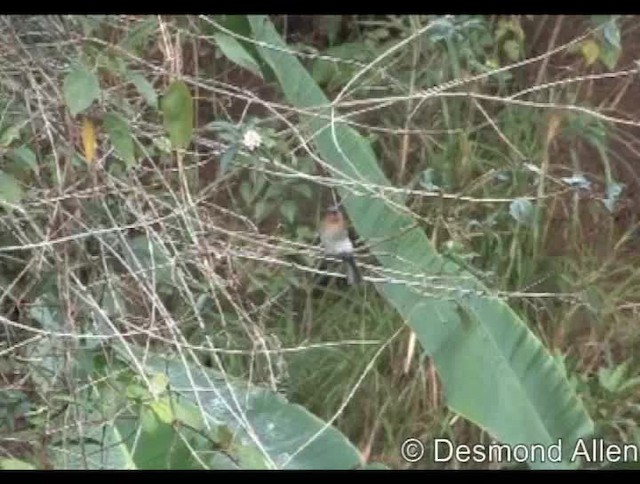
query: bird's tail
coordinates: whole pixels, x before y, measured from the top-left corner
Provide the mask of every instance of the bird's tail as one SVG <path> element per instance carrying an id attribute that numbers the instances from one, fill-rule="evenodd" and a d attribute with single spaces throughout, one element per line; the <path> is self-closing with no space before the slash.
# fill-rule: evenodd
<path id="1" fill-rule="evenodd" d="M 346 268 L 347 277 L 347 281 L 348 285 L 359 284 L 362 280 L 361 275 L 354 258 L 352 255 L 343 255 L 342 257 L 344 264 Z"/>

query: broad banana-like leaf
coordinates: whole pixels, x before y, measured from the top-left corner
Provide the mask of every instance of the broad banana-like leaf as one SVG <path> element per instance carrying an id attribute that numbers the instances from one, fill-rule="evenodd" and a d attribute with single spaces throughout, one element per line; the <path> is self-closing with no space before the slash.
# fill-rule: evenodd
<path id="1" fill-rule="evenodd" d="M 377 284 L 378 289 L 406 320 L 416 334 L 423 348 L 433 360 L 443 384 L 448 407 L 485 430 L 496 440 L 509 445 L 556 444 L 561 441 L 564 461 L 558 464 L 530 461 L 532 468 L 570 467 L 571 450 L 577 440 L 593 432 L 592 421 L 558 365 L 540 342 L 504 300 L 495 297 L 472 275 L 438 255 L 425 235 L 405 212 L 402 197 L 386 192 L 383 197 L 381 188 L 391 186 L 380 168 L 369 143 L 335 114 L 334 123 L 330 123 L 331 109 L 329 101 L 265 16 L 249 16 L 257 50 L 274 72 L 287 100 L 296 107 L 306 109 L 300 115 L 300 127 L 312 136 L 320 158 L 336 170 L 332 175 L 343 182 L 357 182 L 357 194 L 347 188 L 341 188 L 343 203 L 358 234 L 373 246 L 379 264 L 390 273 L 404 274 L 392 281 Z"/>
<path id="2" fill-rule="evenodd" d="M 185 364 L 179 359 L 154 355 L 146 359 L 145 372 L 166 375 L 172 392 L 181 396 L 196 406 L 210 425 L 224 425 L 238 435 L 243 445 L 256 451 L 256 460 L 274 469 L 351 469 L 361 465 L 361 456 L 356 447 L 334 427 L 323 421 L 300 406 L 289 402 L 282 396 L 268 389 L 224 376 L 215 370 Z M 125 352 L 121 350 L 120 355 L 127 357 Z"/>
<path id="3" fill-rule="evenodd" d="M 126 350 L 117 342 L 114 347 L 122 360 L 132 367 L 135 359 L 146 361 L 140 368 L 154 387 L 153 381 L 167 383 L 159 386 L 159 397 L 156 401 L 149 398 L 150 393 L 142 383 L 133 386 L 132 395 L 141 394 L 146 402 L 140 414 L 133 396 L 119 395 L 112 385 L 103 385 L 94 395 L 85 424 L 69 431 L 64 440 L 54 443 L 49 450 L 56 469 L 197 469 L 208 468 L 320 470 L 358 468 L 363 464 L 358 449 L 334 427 L 298 405 L 290 403 L 282 396 L 268 389 L 222 375 L 218 371 L 187 363 L 180 358 L 147 354 L 145 358 L 142 351 L 130 345 Z"/>

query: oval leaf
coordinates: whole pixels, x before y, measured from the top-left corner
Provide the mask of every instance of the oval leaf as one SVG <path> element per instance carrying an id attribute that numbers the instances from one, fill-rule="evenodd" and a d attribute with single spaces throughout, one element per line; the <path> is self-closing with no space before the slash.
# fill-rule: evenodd
<path id="1" fill-rule="evenodd" d="M 12 176 L 7 173 L 0 171 L 0 203 L 4 202 L 12 204 L 17 204 L 24 197 L 24 193 L 18 181 Z"/>
<path id="2" fill-rule="evenodd" d="M 25 145 L 13 150 L 12 158 L 19 163 L 32 170 L 33 171 L 38 171 L 37 160 L 35 153 L 29 148 Z"/>
<path id="3" fill-rule="evenodd" d="M 110 113 L 104 116 L 104 125 L 110 140 L 116 152 L 126 163 L 129 168 L 135 164 L 135 156 L 133 139 L 130 132 L 128 124 L 121 116 L 113 113 Z"/>
<path id="4" fill-rule="evenodd" d="M 598 58 L 600 53 L 600 49 L 597 43 L 593 40 L 588 40 L 583 42 L 581 48 L 582 53 L 585 60 L 586 65 L 589 66 L 593 64 Z"/>
<path id="5" fill-rule="evenodd" d="M 193 130 L 193 106 L 191 94 L 186 84 L 182 81 L 174 81 L 168 88 L 161 101 L 161 108 L 164 120 L 164 124 L 174 149 L 184 149 L 189 145 Z"/>
<path id="6" fill-rule="evenodd" d="M 82 67 L 73 70 L 68 73 L 64 81 L 63 90 L 65 101 L 72 115 L 74 116 L 87 109 L 100 94 L 100 88 L 98 79 L 95 74 Z"/>

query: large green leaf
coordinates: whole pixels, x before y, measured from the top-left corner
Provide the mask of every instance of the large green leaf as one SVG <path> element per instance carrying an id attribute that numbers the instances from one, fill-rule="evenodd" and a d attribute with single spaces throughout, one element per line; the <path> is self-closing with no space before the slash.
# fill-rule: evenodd
<path id="1" fill-rule="evenodd" d="M 442 382 L 449 407 L 487 431 L 497 440 L 509 444 L 555 444 L 560 438 L 569 450 L 577 439 L 593 432 L 593 423 L 560 369 L 541 343 L 503 300 L 486 295 L 487 291 L 473 276 L 437 254 L 425 234 L 414 227 L 413 219 L 391 206 L 404 203 L 401 197 L 388 195 L 382 199 L 377 189 L 365 186 L 390 184 L 379 167 L 374 152 L 366 140 L 346 124 L 338 121 L 332 126 L 327 122 L 330 102 L 298 60 L 286 51 L 286 45 L 265 16 L 250 16 L 249 20 L 261 55 L 273 69 L 288 101 L 300 108 L 314 108 L 318 114 L 314 116 L 301 116 L 301 124 L 309 128 L 322 159 L 341 172 L 345 178 L 362 182 L 362 197 L 341 190 L 344 205 L 360 236 L 376 244 L 377 259 L 384 268 L 414 274 L 416 282 L 440 277 L 440 281 L 423 294 L 413 286 L 397 283 L 381 283 L 377 287 L 414 330 L 423 348 L 433 359 Z M 532 467 L 552 467 L 550 463 L 533 463 Z M 570 463 L 564 462 L 558 467 L 570 467 Z M 565 451 L 564 457 L 568 459 L 572 454 Z"/>
<path id="2" fill-rule="evenodd" d="M 147 368 L 153 372 L 161 372 L 167 375 L 173 390 L 195 404 L 199 400 L 209 423 L 216 426 L 222 423 L 234 432 L 245 447 L 260 450 L 256 458 L 270 462 L 278 469 L 348 469 L 360 464 L 360 453 L 338 430 L 324 422 L 300 406 L 287 402 L 282 396 L 267 389 L 249 384 L 245 381 L 226 379 L 216 371 L 183 365 L 179 360 L 155 356 L 147 359 Z M 199 389 L 196 394 L 194 387 Z"/>
<path id="3" fill-rule="evenodd" d="M 168 88 L 161 100 L 161 108 L 163 115 L 164 124 L 174 149 L 184 149 L 189 145 L 193 131 L 194 115 L 192 97 L 187 85 L 182 81 L 174 81 Z"/>
<path id="4" fill-rule="evenodd" d="M 93 391 L 92 404 L 86 418 L 86 422 L 107 422 L 99 425 L 82 425 L 82 434 L 68 434 L 65 441 L 53 442 L 50 450 L 57 468 L 115 469 L 120 468 L 155 469 L 239 468 L 244 469 L 272 468 L 285 469 L 348 469 L 360 465 L 360 456 L 357 450 L 342 434 L 301 407 L 290 403 L 278 394 L 243 381 L 226 378 L 218 372 L 195 365 L 186 365 L 178 358 L 146 354 L 131 346 L 126 350 L 118 346 L 117 350 L 125 367 L 133 367 L 132 354 L 139 361 L 144 360 L 144 370 L 159 399 L 150 399 L 151 393 L 138 376 L 132 378 L 139 383 L 128 383 L 125 391 L 121 387 L 125 372 L 110 371 L 109 380 Z M 159 380 L 168 384 L 155 384 Z"/>

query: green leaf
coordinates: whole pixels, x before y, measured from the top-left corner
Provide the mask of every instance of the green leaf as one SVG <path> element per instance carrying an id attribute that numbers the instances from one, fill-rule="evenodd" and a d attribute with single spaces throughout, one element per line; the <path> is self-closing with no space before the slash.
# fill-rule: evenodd
<path id="1" fill-rule="evenodd" d="M 221 422 L 234 434 L 237 443 L 230 448 L 230 452 L 239 451 L 241 461 L 248 465 L 271 461 L 278 469 L 350 469 L 360 462 L 359 451 L 332 425 L 323 430 L 325 423 L 301 406 L 287 402 L 281 395 L 241 380 L 235 380 L 216 371 L 199 366 L 186 367 L 178 358 L 171 358 L 155 354 L 145 359 L 148 372 L 164 372 L 169 378 L 172 387 L 181 398 L 197 408 L 198 401 L 206 411 L 204 416 L 211 426 L 219 426 Z M 127 350 L 118 347 L 118 352 L 127 362 L 132 357 Z M 255 440 L 260 441 L 261 449 L 255 445 Z M 244 449 L 238 446 L 249 446 L 254 450 Z M 239 420 L 236 415 L 243 415 Z M 246 431 L 252 429 L 251 434 Z"/>
<path id="2" fill-rule="evenodd" d="M 290 200 L 286 200 L 281 203 L 280 207 L 280 211 L 283 216 L 288 223 L 294 223 L 297 211 L 297 206 L 295 202 Z"/>
<path id="3" fill-rule="evenodd" d="M 306 184 L 297 184 L 292 187 L 294 191 L 298 192 L 300 194 L 304 197 L 310 199 L 312 198 L 312 192 L 310 187 Z"/>
<path id="4" fill-rule="evenodd" d="M 330 45 L 334 44 L 340 31 L 341 26 L 342 22 L 342 15 L 321 15 L 319 19 L 319 29 L 325 32 L 327 36 Z"/>
<path id="5" fill-rule="evenodd" d="M 117 154 L 124 160 L 128 167 L 132 167 L 135 163 L 135 156 L 133 139 L 130 132 L 128 123 L 119 115 L 113 113 L 109 113 L 104 116 L 104 126 L 111 142 L 112 143 Z"/>
<path id="6" fill-rule="evenodd" d="M 620 43 L 621 39 L 620 31 L 617 24 L 615 19 L 611 19 L 604 25 L 603 32 L 604 37 L 609 44 L 617 49 L 622 48 Z"/>
<path id="7" fill-rule="evenodd" d="M 164 392 L 167 388 L 169 381 L 166 375 L 162 373 L 158 373 L 151 378 L 150 383 L 150 389 L 151 393 L 155 395 L 159 395 Z"/>
<path id="8" fill-rule="evenodd" d="M 146 46 L 148 42 L 152 40 L 156 29 L 158 28 L 158 22 L 156 18 L 152 17 L 141 21 L 134 27 L 127 32 L 126 37 L 122 40 L 121 44 L 124 50 L 140 50 Z"/>
<path id="9" fill-rule="evenodd" d="M 161 108 L 163 115 L 165 128 L 168 134 L 174 149 L 185 149 L 190 143 L 193 130 L 193 119 L 194 115 L 192 97 L 187 85 L 182 81 L 174 81 L 169 87 L 162 98 L 161 103 Z"/>
<path id="10" fill-rule="evenodd" d="M 374 57 L 374 53 L 370 47 L 363 42 L 350 42 L 337 45 L 326 50 L 322 55 L 326 57 L 334 58 L 337 60 L 323 59 L 317 59 L 314 63 L 312 69 L 312 74 L 313 78 L 318 84 L 323 85 L 330 84 L 340 86 L 348 82 L 359 68 L 355 61 L 366 62 Z"/>
<path id="11" fill-rule="evenodd" d="M 137 468 L 130 450 L 118 426 L 110 425 L 95 425 L 84 431 L 82 440 L 78 443 L 70 443 L 65 446 L 50 446 L 49 451 L 55 468 L 73 470 L 96 469 L 127 470 Z M 86 466 L 83 459 L 83 455 L 87 456 Z M 103 448 L 108 448 L 110 452 L 103 452 Z M 99 413 L 94 418 L 99 419 Z"/>
<path id="12" fill-rule="evenodd" d="M 153 86 L 147 80 L 142 74 L 138 73 L 133 73 L 129 75 L 129 78 L 134 85 L 138 91 L 144 98 L 148 105 L 152 107 L 157 109 L 158 105 L 158 97 L 156 92 Z"/>
<path id="13" fill-rule="evenodd" d="M 29 307 L 29 316 L 40 324 L 42 328 L 48 331 L 55 332 L 61 331 L 62 327 L 61 317 L 59 307 L 51 295 L 46 294 L 38 297 Z"/>
<path id="14" fill-rule="evenodd" d="M 30 148 L 24 145 L 13 150 L 12 157 L 14 160 L 26 166 L 33 171 L 38 171 L 37 159 L 35 154 Z"/>
<path id="15" fill-rule="evenodd" d="M 161 136 L 163 137 L 158 137 L 153 139 L 153 145 L 157 148 L 162 152 L 167 154 L 171 153 L 171 141 L 167 137 Z"/>
<path id="16" fill-rule="evenodd" d="M 7 173 L 0 171 L 0 203 L 4 202 L 14 205 L 19 203 L 24 196 L 24 192 L 18 181 L 14 177 Z"/>
<path id="17" fill-rule="evenodd" d="M 241 197 L 243 201 L 246 205 L 249 205 L 253 199 L 254 196 L 252 188 L 249 182 L 245 181 L 243 182 L 242 182 L 239 189 Z"/>
<path id="18" fill-rule="evenodd" d="M 418 277 L 440 277 L 457 283 L 454 287 L 429 288 L 429 294 L 423 294 L 402 284 L 380 283 L 376 287 L 412 328 L 425 351 L 432 358 L 441 379 L 449 408 L 485 430 L 496 440 L 511 445 L 520 443 L 550 445 L 562 439 L 568 457 L 575 440 L 593 432 L 593 424 L 580 400 L 548 351 L 504 300 L 492 296 L 491 291 L 469 273 L 437 253 L 424 232 L 414 229 L 414 220 L 408 215 L 399 212 L 389 202 L 404 203 L 400 195 L 390 194 L 383 198 L 374 194 L 357 196 L 341 188 L 343 204 L 359 236 L 366 240 L 375 240 L 378 263 L 386 270 L 414 274 Z M 362 181 L 363 185 L 390 186 L 369 143 L 344 121 L 327 126 L 330 102 L 297 58 L 286 52 L 287 47 L 265 16 L 249 16 L 259 54 L 270 64 L 287 99 L 294 107 L 312 109 L 315 115 L 301 116 L 300 125 L 307 126 L 322 159 L 344 174 L 333 176 Z M 577 465 L 566 461 L 561 463 L 529 463 L 533 467 L 571 467 Z"/>
<path id="19" fill-rule="evenodd" d="M 246 15 L 215 15 L 214 19 L 219 25 L 228 30 L 243 37 L 251 37 L 251 29 L 248 21 Z M 275 76 L 267 63 L 259 56 L 253 43 L 235 38 L 252 57 L 253 61 L 258 63 L 264 80 L 269 83 L 275 81 Z M 203 30 L 207 33 L 212 36 L 220 32 L 218 26 L 215 26 L 208 22 L 203 22 Z"/>
<path id="20" fill-rule="evenodd" d="M 232 450 L 233 454 L 236 455 L 240 463 L 241 468 L 245 469 L 260 470 L 265 470 L 270 469 L 268 465 L 260 451 L 256 447 L 245 445 L 236 445 Z"/>
<path id="21" fill-rule="evenodd" d="M 233 145 L 227 149 L 223 155 L 220 161 L 220 165 L 219 176 L 221 176 L 227 173 L 235 158 L 239 150 L 238 145 Z"/>
<path id="22" fill-rule="evenodd" d="M 11 126 L 4 130 L 0 136 L 0 147 L 5 148 L 9 147 L 14 141 L 20 139 L 20 130 L 25 123 L 22 123 L 18 125 Z"/>
<path id="23" fill-rule="evenodd" d="M 615 67 L 620 57 L 621 53 L 621 49 L 611 45 L 605 41 L 601 46 L 599 58 L 608 69 L 613 70 Z"/>
<path id="24" fill-rule="evenodd" d="M 63 84 L 63 91 L 66 103 L 72 115 L 75 116 L 90 107 L 93 102 L 100 96 L 100 86 L 97 76 L 83 67 L 77 67 L 68 73 Z"/>
<path id="25" fill-rule="evenodd" d="M 600 368 L 598 371 L 598 380 L 601 386 L 609 392 L 614 393 L 619 390 L 626 376 L 628 365 L 626 362 L 613 368 Z"/>
<path id="26" fill-rule="evenodd" d="M 189 426 L 194 429 L 200 430 L 204 430 L 204 422 L 198 409 L 195 405 L 187 403 L 182 403 L 174 402 L 175 419 L 182 423 Z"/>
<path id="27" fill-rule="evenodd" d="M 234 38 L 229 35 L 221 33 L 216 33 L 213 37 L 223 54 L 230 60 L 236 64 L 250 71 L 257 76 L 262 78 L 262 74 L 259 66 L 257 63 L 245 48 Z"/>
<path id="28" fill-rule="evenodd" d="M 269 215 L 272 211 L 274 207 L 272 202 L 262 199 L 257 201 L 254 207 L 254 214 L 255 220 L 259 223 L 263 221 L 265 217 Z"/>
<path id="29" fill-rule="evenodd" d="M 143 272 L 140 277 L 146 278 L 150 281 L 154 279 L 158 283 L 169 285 L 173 285 L 171 262 L 163 245 L 148 238 L 144 235 L 140 235 L 132 238 L 129 242 L 129 248 L 125 249 L 125 256 L 132 267 Z"/>
<path id="30" fill-rule="evenodd" d="M 160 423 L 160 418 L 152 408 L 143 407 L 140 414 L 140 424 L 143 431 L 150 434 L 156 432 Z"/>
<path id="31" fill-rule="evenodd" d="M 10 458 L 0 458 L 0 469 L 5 470 L 34 470 L 37 468 L 32 464 L 22 460 Z"/>
<path id="32" fill-rule="evenodd" d="M 155 401 L 150 404 L 150 408 L 152 409 L 159 420 L 164 423 L 169 424 L 173 421 L 174 416 L 170 400 L 167 398 L 160 399 L 162 400 Z"/>

